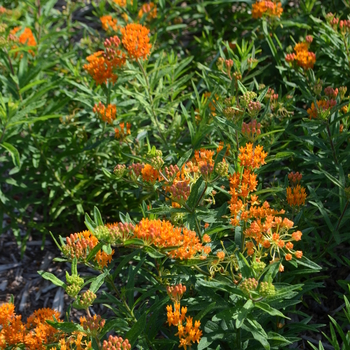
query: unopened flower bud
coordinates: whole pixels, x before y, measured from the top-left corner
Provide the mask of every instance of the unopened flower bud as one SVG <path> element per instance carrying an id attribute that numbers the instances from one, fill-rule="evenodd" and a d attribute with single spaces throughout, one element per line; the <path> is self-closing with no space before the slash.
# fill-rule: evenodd
<path id="1" fill-rule="evenodd" d="M 123 177 L 125 175 L 126 171 L 126 166 L 123 164 L 117 164 L 115 167 L 113 172 L 117 179 L 119 179 Z"/>
<path id="2" fill-rule="evenodd" d="M 266 282 L 261 282 L 259 286 L 259 291 L 260 295 L 267 297 L 275 295 L 276 292 L 275 287 L 272 283 Z"/>
<path id="3" fill-rule="evenodd" d="M 215 170 L 216 173 L 221 176 L 224 177 L 228 176 L 228 172 L 229 164 L 224 161 L 220 161 L 222 162 L 217 163 Z"/>

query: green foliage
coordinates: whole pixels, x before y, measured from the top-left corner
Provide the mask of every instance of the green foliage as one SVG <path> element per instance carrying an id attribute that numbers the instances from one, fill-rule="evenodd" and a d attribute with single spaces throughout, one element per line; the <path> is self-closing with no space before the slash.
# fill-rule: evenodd
<path id="1" fill-rule="evenodd" d="M 266 8 L 262 18 L 252 18 L 254 0 L 177 1 L 160 0 L 145 4 L 138 1 L 67 1 L 64 9 L 54 0 L 29 0 L 24 2 L 4 1 L 0 13 L 0 217 L 3 223 L 0 233 L 11 229 L 23 254 L 30 235 L 38 235 L 44 241 L 49 231 L 63 256 L 54 260 L 73 264 L 64 282 L 48 271 L 38 271 L 41 277 L 62 288 L 71 298 L 65 323 L 54 318 L 46 322 L 70 338 L 80 332 L 99 350 L 112 331 L 129 341 L 133 349 L 176 349 L 184 341 L 179 324 L 191 328 L 189 319 L 171 322 L 172 308 L 179 303 L 186 308 L 185 314 L 200 322 L 187 345 L 203 349 L 281 349 L 299 341 L 304 331 L 318 332 L 321 325 L 312 320 L 309 300 L 320 302 L 324 297 L 321 290 L 336 267 L 348 268 L 350 206 L 349 121 L 350 57 L 350 4 L 348 0 L 322 1 L 309 0 L 293 5 L 282 0 L 283 12 L 279 17 Z M 338 295 L 344 302 L 344 315 L 333 312 L 319 349 L 328 343 L 335 349 L 349 349 L 350 338 L 345 326 L 350 320 L 349 302 L 343 292 L 326 290 L 328 299 Z M 97 302 L 107 306 L 106 321 L 93 331 L 69 320 L 71 307 L 89 311 Z M 127 28 L 128 23 L 141 23 L 150 41 L 150 51 L 139 41 L 132 56 L 121 27 Z M 339 288 L 348 294 L 348 281 L 337 274 Z M 79 276 L 80 264 L 95 270 L 95 274 Z M 110 65 L 114 65 L 105 80 L 97 81 Z M 174 297 L 171 289 L 188 288 Z M 84 230 L 83 222 L 90 233 L 68 234 Z"/>

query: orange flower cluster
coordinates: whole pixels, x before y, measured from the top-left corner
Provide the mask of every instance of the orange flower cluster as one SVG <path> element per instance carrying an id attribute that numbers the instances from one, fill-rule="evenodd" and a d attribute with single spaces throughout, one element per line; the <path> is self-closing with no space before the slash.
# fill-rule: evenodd
<path id="1" fill-rule="evenodd" d="M 100 19 L 102 23 L 102 27 L 105 31 L 109 31 L 113 30 L 114 31 L 118 31 L 120 28 L 121 27 L 117 25 L 118 21 L 119 20 L 115 19 L 110 15 L 106 15 L 101 17 L 100 18 Z"/>
<path id="2" fill-rule="evenodd" d="M 255 19 L 262 18 L 264 15 L 268 17 L 277 17 L 279 18 L 283 12 L 283 10 L 281 2 L 277 0 L 271 1 L 263 1 L 259 0 L 254 4 L 252 6 L 252 17 Z"/>
<path id="3" fill-rule="evenodd" d="M 315 118 L 315 119 L 319 117 L 328 117 L 330 110 L 337 104 L 336 100 L 333 99 L 329 100 L 316 100 L 317 108 L 313 102 L 312 101 L 311 107 L 307 109 L 307 113 L 308 113 L 310 119 Z"/>
<path id="4" fill-rule="evenodd" d="M 209 246 L 203 246 L 195 232 L 187 229 L 187 228 L 174 227 L 169 221 L 151 220 L 147 219 L 143 219 L 135 226 L 134 233 L 134 237 L 141 239 L 148 244 L 152 244 L 158 248 L 179 247 L 166 253 L 173 259 L 192 259 L 198 256 L 204 260 L 211 250 Z M 205 239 L 208 241 L 209 236 L 205 235 Z"/>
<path id="5" fill-rule="evenodd" d="M 131 125 L 130 123 L 126 123 L 126 131 L 125 128 L 125 123 L 123 122 L 119 124 L 119 128 L 115 128 L 115 138 L 122 140 L 124 140 L 126 136 L 131 134 Z"/>
<path id="6" fill-rule="evenodd" d="M 121 7 L 126 7 L 127 5 L 127 0 L 113 0 L 115 3 Z M 130 5 L 133 5 L 133 0 L 129 0 Z"/>
<path id="7" fill-rule="evenodd" d="M 143 181 L 153 184 L 156 182 L 159 177 L 159 171 L 153 168 L 152 165 L 148 164 L 145 164 L 141 171 Z"/>
<path id="8" fill-rule="evenodd" d="M 140 19 L 146 14 L 147 14 L 146 19 L 149 21 L 157 17 L 157 9 L 156 5 L 152 2 L 151 2 L 147 4 L 143 4 L 140 10 L 139 9 L 138 18 Z"/>
<path id="9" fill-rule="evenodd" d="M 203 333 L 199 328 L 201 324 L 199 320 L 195 321 L 193 325 L 193 317 L 186 317 L 187 307 L 181 307 L 179 302 L 174 302 L 174 311 L 172 311 L 172 306 L 168 304 L 166 308 L 167 312 L 167 321 L 170 327 L 172 325 L 178 327 L 178 333 L 174 334 L 179 336 L 180 342 L 179 348 L 183 347 L 186 350 L 188 346 L 191 347 L 196 341 L 198 344 Z M 186 318 L 186 325 L 183 324 Z"/>
<path id="10" fill-rule="evenodd" d="M 242 174 L 236 173 L 229 177 L 231 198 L 229 203 L 229 207 L 231 215 L 231 224 L 234 226 L 240 226 L 240 221 L 249 222 L 247 221 L 253 218 L 263 219 L 270 215 L 282 214 L 283 211 L 279 212 L 270 208 L 269 204 L 266 200 L 260 207 L 260 202 L 257 195 L 252 194 L 256 189 L 258 183 L 257 180 L 257 175 L 250 170 L 245 168 Z"/>
<path id="11" fill-rule="evenodd" d="M 245 147 L 240 147 L 240 151 L 239 158 L 241 165 L 241 166 L 246 167 L 250 169 L 256 169 L 260 168 L 261 165 L 266 164 L 265 161 L 266 156 L 267 158 L 267 153 L 263 151 L 263 147 L 259 145 L 255 146 L 254 148 L 252 143 L 247 143 Z"/>
<path id="12" fill-rule="evenodd" d="M 72 234 L 66 238 L 66 244 L 62 246 L 63 254 L 67 257 L 71 259 L 77 258 L 78 261 L 84 261 L 88 258 L 89 253 L 99 242 L 97 238 L 89 231 L 86 230 L 79 233 Z M 97 263 L 101 269 L 107 266 L 111 261 L 114 251 L 109 255 L 100 249 L 94 258 Z"/>
<path id="13" fill-rule="evenodd" d="M 110 335 L 107 342 L 107 340 L 104 340 L 102 347 L 102 350 L 130 350 L 131 348 L 131 344 L 130 344 L 128 339 L 125 339 L 125 340 L 121 337 L 114 336 Z"/>
<path id="14" fill-rule="evenodd" d="M 307 196 L 305 190 L 306 189 L 298 184 L 294 187 L 287 187 L 286 192 L 287 190 L 287 201 L 290 206 L 300 206 L 305 204 L 305 201 Z"/>
<path id="15" fill-rule="evenodd" d="M 73 332 L 71 336 L 69 336 L 66 340 L 65 338 L 61 339 L 58 343 L 60 344 L 60 350 L 69 350 L 73 349 L 82 350 L 93 350 L 91 343 L 91 341 L 83 340 L 84 336 L 86 335 L 82 332 Z M 58 350 L 55 346 L 49 350 Z"/>
<path id="16" fill-rule="evenodd" d="M 105 324 L 105 320 L 99 315 L 93 315 L 95 316 L 80 317 L 80 323 L 84 330 L 88 334 L 94 336 L 103 329 L 103 328 Z"/>
<path id="17" fill-rule="evenodd" d="M 180 282 L 180 284 L 173 286 L 167 286 L 167 293 L 172 301 L 175 302 L 180 302 L 181 299 L 183 295 L 186 291 L 186 286 L 183 286 Z"/>
<path id="18" fill-rule="evenodd" d="M 265 153 L 263 158 L 256 162 L 252 162 L 249 157 L 241 157 L 247 153 L 247 149 L 242 148 L 239 158 L 243 167 L 243 172 L 234 174 L 229 178 L 231 199 L 229 208 L 231 213 L 231 224 L 238 227 L 243 220 L 247 227 L 244 232 L 245 246 L 248 256 L 254 256 L 258 261 L 268 255 L 266 249 L 273 261 L 281 258 L 281 253 L 286 257 L 287 261 L 294 254 L 297 258 L 302 256 L 302 253 L 293 252 L 293 245 L 290 241 L 301 239 L 297 234 L 289 234 L 288 230 L 292 228 L 294 223 L 286 218 L 282 219 L 276 215 L 284 214 L 284 210 L 278 211 L 271 208 L 266 200 L 261 206 L 257 196 L 253 193 L 256 189 L 258 183 L 256 174 L 252 171 L 264 163 Z M 263 153 L 262 146 L 259 151 Z M 251 145 L 247 146 L 251 150 Z M 252 154 L 250 150 L 248 154 Z"/>
<path id="19" fill-rule="evenodd" d="M 98 86 L 104 83 L 107 84 L 107 82 L 115 83 L 118 77 L 114 72 L 117 69 L 123 66 L 126 61 L 126 57 L 124 53 L 122 53 L 120 49 L 118 49 L 120 43 L 120 39 L 116 36 L 106 39 L 104 43 L 105 51 L 98 51 L 91 55 L 86 58 L 89 63 L 82 66 L 95 81 Z"/>
<path id="20" fill-rule="evenodd" d="M 294 223 L 286 218 L 282 219 L 282 218 L 270 215 L 266 217 L 266 219 L 262 224 L 261 220 L 255 220 L 245 232 L 245 238 L 247 238 L 245 245 L 245 249 L 249 257 L 254 255 L 258 262 L 262 258 L 267 256 L 266 250 L 268 251 L 271 258 L 271 262 L 278 261 L 284 256 L 287 261 L 290 261 L 294 255 L 297 259 L 301 258 L 303 254 L 302 251 L 293 251 L 294 245 L 291 241 L 300 241 L 302 233 L 300 231 L 296 231 L 291 234 L 288 231 L 293 227 Z M 280 273 L 284 270 L 282 263 L 280 266 Z"/>
<path id="21" fill-rule="evenodd" d="M 16 315 L 14 309 L 14 305 L 9 303 L 0 305 L 0 348 L 4 349 L 8 346 L 19 346 L 23 344 L 27 350 L 42 350 L 46 349 L 46 344 L 47 344 L 57 341 L 61 335 L 58 330 L 47 324 L 46 320 L 54 321 L 54 317 L 59 321 L 60 314 L 57 311 L 47 308 L 37 310 L 27 319 L 27 323 L 23 323 L 21 319 L 22 315 Z"/>
<path id="22" fill-rule="evenodd" d="M 146 59 L 150 52 L 152 45 L 149 43 L 150 39 L 148 35 L 150 31 L 145 27 L 140 24 L 131 23 L 126 26 L 126 27 L 121 29 L 122 37 L 122 43 L 124 47 L 127 51 L 130 59 L 133 60 L 137 60 L 141 58 Z"/>
<path id="23" fill-rule="evenodd" d="M 86 58 L 89 63 L 84 65 L 83 67 L 88 73 L 95 81 L 98 86 L 104 83 L 107 84 L 107 82 L 115 83 L 118 77 L 115 73 L 113 73 L 114 68 L 103 56 L 105 51 L 98 51 L 91 55 Z"/>
<path id="24" fill-rule="evenodd" d="M 302 67 L 305 70 L 309 69 L 313 69 L 314 65 L 316 61 L 316 57 L 315 53 L 308 51 L 310 44 L 310 40 L 305 42 L 299 43 L 297 43 L 294 48 L 295 53 L 289 54 L 287 54 L 285 58 L 286 62 L 296 62 L 298 66 Z"/>
<path id="25" fill-rule="evenodd" d="M 98 105 L 96 103 L 93 109 L 93 112 L 97 114 L 100 119 L 102 119 L 102 121 L 109 123 L 107 124 L 112 124 L 116 117 L 117 110 L 115 105 L 113 104 L 109 104 L 108 106 L 104 106 L 100 101 Z"/>
<path id="26" fill-rule="evenodd" d="M 18 40 L 21 44 L 29 46 L 36 46 L 37 44 L 36 40 L 31 29 L 29 28 L 25 28 L 21 34 L 19 36 Z M 21 27 L 16 27 L 10 31 L 11 36 L 12 35 L 15 35 L 17 32 L 21 30 Z M 33 56 L 35 55 L 35 52 L 32 50 L 27 51 Z M 16 46 L 12 47 L 15 48 L 16 48 Z"/>

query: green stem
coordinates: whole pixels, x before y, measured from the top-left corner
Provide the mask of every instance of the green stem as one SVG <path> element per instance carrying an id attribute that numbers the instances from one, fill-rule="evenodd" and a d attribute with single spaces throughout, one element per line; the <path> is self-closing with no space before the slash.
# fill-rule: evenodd
<path id="1" fill-rule="evenodd" d="M 196 265 L 195 265 L 192 267 L 198 271 L 198 272 L 202 273 L 202 274 L 210 277 L 211 276 L 210 273 L 207 272 L 203 270 Z"/>

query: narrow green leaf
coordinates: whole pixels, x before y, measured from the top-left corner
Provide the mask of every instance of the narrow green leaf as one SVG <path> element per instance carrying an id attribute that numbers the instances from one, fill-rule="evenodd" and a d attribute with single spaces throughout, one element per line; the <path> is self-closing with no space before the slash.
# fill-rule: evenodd
<path id="1" fill-rule="evenodd" d="M 19 168 L 21 167 L 20 156 L 18 150 L 12 145 L 6 142 L 4 142 L 0 144 L 0 145 L 8 151 L 9 151 L 12 158 L 12 160 L 15 166 L 16 166 Z"/>
<path id="2" fill-rule="evenodd" d="M 56 276 L 49 272 L 39 271 L 37 271 L 40 276 L 45 279 L 50 281 L 57 286 L 62 287 L 65 289 L 67 287 L 65 283 L 56 277 Z"/>

